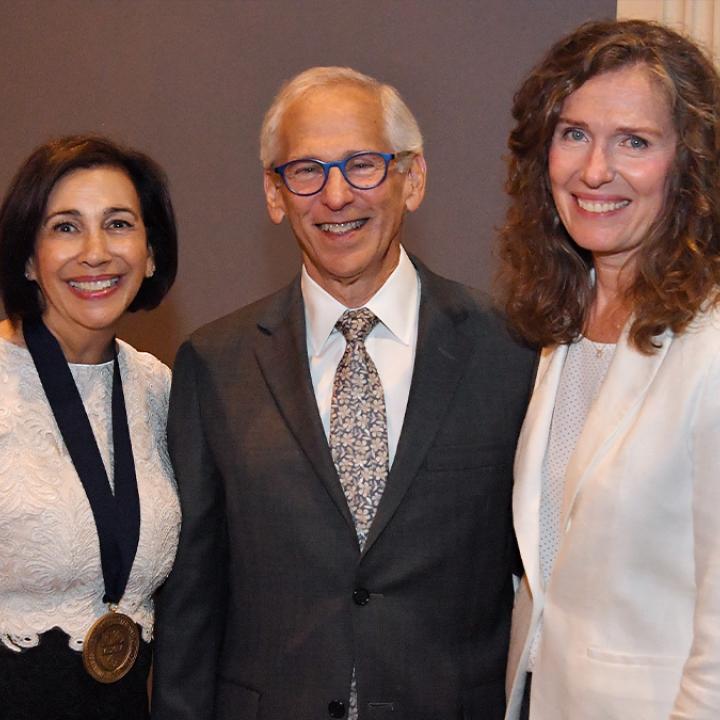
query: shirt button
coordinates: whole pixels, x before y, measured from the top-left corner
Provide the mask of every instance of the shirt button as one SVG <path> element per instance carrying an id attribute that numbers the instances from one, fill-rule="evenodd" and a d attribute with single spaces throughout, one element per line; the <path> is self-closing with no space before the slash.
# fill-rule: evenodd
<path id="1" fill-rule="evenodd" d="M 334 700 L 329 703 L 328 707 L 329 717 L 337 719 L 345 717 L 345 706 L 344 702 L 338 700 Z"/>
<path id="2" fill-rule="evenodd" d="M 367 605 L 370 599 L 370 594 L 368 590 L 364 588 L 358 588 L 353 591 L 353 601 L 359 606 L 363 606 Z"/>

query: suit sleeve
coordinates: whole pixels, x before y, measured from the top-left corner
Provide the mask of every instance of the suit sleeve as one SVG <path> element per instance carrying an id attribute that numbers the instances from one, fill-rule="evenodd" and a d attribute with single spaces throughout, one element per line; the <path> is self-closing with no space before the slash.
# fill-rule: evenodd
<path id="1" fill-rule="evenodd" d="M 189 341 L 181 347 L 176 360 L 170 397 L 168 424 L 168 445 L 177 480 L 183 517 L 178 550 L 174 568 L 157 596 L 152 705 L 152 720 L 211 720 L 214 714 L 216 671 L 222 641 L 225 614 L 227 546 L 223 488 L 211 451 L 206 442 L 202 403 L 202 364 Z"/>
<path id="2" fill-rule="evenodd" d="M 671 716 L 671 720 L 716 720 L 720 715 L 720 532 L 718 528 L 718 511 L 720 507 L 720 357 L 716 356 L 710 368 L 705 385 L 702 389 L 690 447 L 694 469 L 693 508 L 694 548 L 696 594 L 693 641 L 683 672 L 680 687 Z"/>

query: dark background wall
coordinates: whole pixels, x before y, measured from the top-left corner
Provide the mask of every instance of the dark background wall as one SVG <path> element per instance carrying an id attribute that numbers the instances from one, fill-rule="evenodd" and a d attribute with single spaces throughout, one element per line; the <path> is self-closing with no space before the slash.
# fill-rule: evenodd
<path id="1" fill-rule="evenodd" d="M 488 290 L 491 284 L 493 235 L 503 216 L 503 155 L 510 122 L 509 109 L 515 85 L 553 40 L 586 19 L 615 17 L 615 0 L 265 0 L 0 0 L 0 187 L 4 190 L 18 165 L 36 145 L 57 134 L 97 130 L 152 154 L 168 171 L 180 226 L 181 266 L 177 284 L 161 309 L 132 316 L 124 324 L 122 336 L 170 362 L 180 341 L 193 328 L 269 292 L 289 280 L 297 270 L 299 256 L 287 226 L 272 227 L 265 212 L 256 140 L 263 114 L 281 82 L 310 65 L 347 64 L 397 86 L 417 116 L 426 139 L 430 186 L 423 207 L 408 218 L 404 244 L 439 272 Z"/>

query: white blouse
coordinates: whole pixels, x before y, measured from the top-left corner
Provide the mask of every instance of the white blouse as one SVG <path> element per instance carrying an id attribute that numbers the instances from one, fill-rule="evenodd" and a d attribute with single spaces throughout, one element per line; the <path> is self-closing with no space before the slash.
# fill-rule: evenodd
<path id="1" fill-rule="evenodd" d="M 56 626 L 68 634 L 70 647 L 81 652 L 86 632 L 108 609 L 102 601 L 104 586 L 97 533 L 90 504 L 63 441 L 28 350 L 0 339 L 0 641 L 12 650 L 38 645 L 40 634 Z M 152 355 L 140 352 L 118 340 L 118 354 L 137 478 L 141 517 L 139 543 L 125 593 L 117 608 L 141 625 L 144 640 L 151 640 L 154 614 L 152 594 L 168 575 L 175 555 L 180 527 L 180 507 L 166 444 L 166 422 L 171 371 Z M 113 474 L 112 419 L 111 411 L 113 362 L 96 365 L 69 365 L 93 430 L 111 485 Z"/>
<path id="2" fill-rule="evenodd" d="M 551 575 L 560 544 L 560 517 L 564 497 L 566 469 L 586 421 L 593 403 L 599 392 L 615 351 L 615 344 L 597 343 L 581 336 L 580 341 L 570 344 L 563 368 L 552 419 L 547 450 L 542 470 L 542 487 L 539 518 L 539 545 L 540 565 L 543 581 L 546 586 Z M 530 652 L 528 670 L 533 671 L 541 640 L 542 620 L 536 632 Z"/>

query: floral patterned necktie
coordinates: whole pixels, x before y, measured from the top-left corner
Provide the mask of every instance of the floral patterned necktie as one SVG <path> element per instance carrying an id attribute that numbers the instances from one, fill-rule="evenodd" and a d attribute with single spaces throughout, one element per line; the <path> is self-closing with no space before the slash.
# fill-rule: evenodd
<path id="1" fill-rule="evenodd" d="M 346 340 L 346 347 L 335 373 L 331 405 L 329 443 L 334 463 L 354 520 L 360 548 L 363 548 L 388 476 L 388 454 L 387 423 L 383 388 L 375 365 L 366 350 L 365 339 L 379 320 L 369 309 L 362 308 L 358 310 L 346 310 L 335 325 L 342 332 Z"/>
<path id="2" fill-rule="evenodd" d="M 379 320 L 369 309 L 344 311 L 335 326 L 346 337 L 346 347 L 335 373 L 331 405 L 329 443 L 334 463 L 354 521 L 360 549 L 363 548 L 387 479 L 389 463 L 386 414 L 383 388 L 375 365 L 366 350 L 365 339 Z M 349 697 L 347 720 L 358 720 L 357 676 L 353 667 Z"/>

